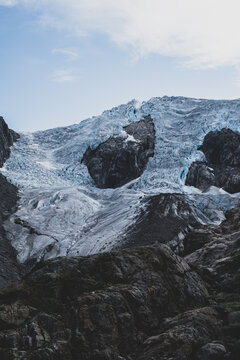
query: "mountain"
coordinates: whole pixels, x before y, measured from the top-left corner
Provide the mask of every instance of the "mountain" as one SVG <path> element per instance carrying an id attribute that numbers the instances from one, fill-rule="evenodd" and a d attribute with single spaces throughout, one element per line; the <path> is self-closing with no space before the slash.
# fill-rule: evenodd
<path id="1" fill-rule="evenodd" d="M 152 359 L 205 360 L 238 359 L 240 328 L 239 222 L 240 218 L 240 139 L 239 130 L 240 100 L 209 100 L 178 97 L 161 97 L 140 103 L 135 100 L 107 111 L 100 115 L 71 126 L 32 133 L 17 133 L 10 131 L 2 118 L 0 130 L 1 191 L 0 226 L 1 233 L 0 250 L 0 354 L 2 359 L 89 359 L 148 360 Z"/>
<path id="2" fill-rule="evenodd" d="M 221 190 L 213 188 L 203 193 L 192 187 L 184 186 L 189 166 L 195 161 L 204 159 L 204 154 L 198 149 L 207 133 L 225 128 L 238 131 L 240 101 L 218 101 L 163 97 L 155 98 L 141 104 L 134 101 L 105 112 L 101 115 L 84 121 L 76 125 L 28 134 L 21 134 L 20 139 L 13 145 L 11 156 L 5 164 L 2 172 L 13 184 L 22 190 L 18 210 L 5 225 L 7 230 L 11 232 L 11 242 L 17 251 L 19 262 L 53 258 L 57 256 L 66 256 L 87 255 L 123 247 L 128 233 L 133 224 L 138 222 L 151 197 L 160 194 L 182 194 L 182 200 L 187 202 L 184 208 L 184 214 L 178 213 L 177 217 L 185 217 L 189 211 L 199 224 L 218 223 L 224 219 L 224 212 L 239 204 L 239 198 Z M 180 238 L 175 246 L 182 247 L 181 238 L 187 231 L 188 226 L 181 221 L 182 225 L 171 234 L 166 233 L 161 241 L 168 243 Z"/>

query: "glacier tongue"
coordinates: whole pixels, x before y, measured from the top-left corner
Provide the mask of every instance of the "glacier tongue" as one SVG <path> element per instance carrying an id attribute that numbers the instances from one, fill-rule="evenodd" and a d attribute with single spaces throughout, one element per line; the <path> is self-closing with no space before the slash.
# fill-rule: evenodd
<path id="1" fill-rule="evenodd" d="M 134 220 L 140 210 L 143 206 L 140 201 L 144 194 L 129 189 L 105 190 L 100 197 L 94 194 L 88 193 L 82 188 L 73 186 L 66 188 L 53 188 L 26 190 L 21 193 L 21 198 L 18 211 L 5 223 L 5 228 L 13 245 L 17 249 L 19 262 L 23 262 L 30 258 L 45 259 L 57 256 L 74 255 L 87 255 L 110 249 L 117 245 L 120 236 Z"/>
<path id="2" fill-rule="evenodd" d="M 216 203 L 216 213 L 211 221 L 221 221 L 222 211 L 237 205 L 240 197 L 213 191 L 209 194 L 203 194 L 195 189 L 184 186 L 188 168 L 195 159 L 202 159 L 203 155 L 197 150 L 207 132 L 227 127 L 239 133 L 240 100 L 222 101 L 194 99 L 179 97 L 152 98 L 141 104 L 134 100 L 128 103 L 104 112 L 100 115 L 71 126 L 32 133 L 24 133 L 12 148 L 11 155 L 1 170 L 4 175 L 21 189 L 21 197 L 18 210 L 5 225 L 13 244 L 18 252 L 19 260 L 23 262 L 32 257 L 40 259 L 64 255 L 85 255 L 114 248 L 117 242 L 121 242 L 121 236 L 132 223 L 143 206 L 140 199 L 148 195 L 168 192 L 172 193 L 199 194 L 193 198 L 196 203 L 205 204 L 211 202 L 211 208 Z M 81 164 L 81 159 L 88 146 L 95 147 L 112 136 L 123 136 L 123 127 L 150 114 L 154 122 L 156 133 L 155 156 L 149 160 L 147 168 L 141 177 L 132 182 L 131 187 L 127 185 L 117 189 L 96 189 L 85 165 Z"/>

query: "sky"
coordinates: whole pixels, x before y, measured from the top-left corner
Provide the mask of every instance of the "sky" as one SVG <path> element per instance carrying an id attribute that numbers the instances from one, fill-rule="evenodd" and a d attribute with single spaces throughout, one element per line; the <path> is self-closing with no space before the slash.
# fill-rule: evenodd
<path id="1" fill-rule="evenodd" d="M 134 99 L 145 101 L 156 96 L 183 96 L 199 98 L 224 99 L 240 98 L 240 24 L 239 20 L 240 0 L 120 0 L 0 0 L 0 112 L 10 127 L 18 131 L 34 131 L 72 124 Z"/>

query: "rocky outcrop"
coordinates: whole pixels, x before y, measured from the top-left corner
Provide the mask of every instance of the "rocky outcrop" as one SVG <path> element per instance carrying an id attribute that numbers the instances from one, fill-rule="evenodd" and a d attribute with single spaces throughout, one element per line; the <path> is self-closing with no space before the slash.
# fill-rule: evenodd
<path id="1" fill-rule="evenodd" d="M 6 178 L 0 173 L 0 287 L 5 286 L 10 283 L 19 280 L 20 270 L 19 266 L 16 259 L 16 255 L 15 251 L 7 239 L 5 229 L 4 231 L 3 223 L 11 213 L 16 207 L 18 196 L 18 191 L 16 187 L 8 182 Z M 13 143 L 19 136 L 19 135 L 12 130 L 10 130 L 2 117 L 0 117 L 0 166 L 2 166 L 5 160 L 9 157 L 10 153 L 10 147 Z"/>
<path id="2" fill-rule="evenodd" d="M 211 346 L 206 346 L 199 350 L 197 360 L 202 359 L 215 359 L 219 360 L 224 359 L 236 360 L 239 358 L 240 318 L 240 224 L 240 207 L 231 210 L 226 213 L 226 220 L 219 226 L 206 226 L 201 229 L 190 232 L 184 240 L 184 246 L 186 255 L 185 259 L 195 271 L 199 273 L 204 280 L 212 298 L 212 300 L 222 319 L 224 344 L 226 348 L 226 356 L 223 348 L 214 348 Z M 205 355 L 207 351 L 209 356 Z"/>
<path id="3" fill-rule="evenodd" d="M 213 185 L 222 188 L 230 193 L 240 192 L 240 135 L 229 129 L 223 129 L 219 131 L 210 131 L 205 137 L 202 146 L 198 149 L 203 152 L 206 158 L 206 162 L 194 162 L 190 168 L 186 180 L 186 185 L 194 186 L 202 190 L 206 190 Z"/>
<path id="4" fill-rule="evenodd" d="M 93 150 L 89 147 L 83 156 L 82 161 L 88 168 L 88 170 L 97 187 L 102 188 L 117 188 L 140 176 L 146 168 L 148 161 L 148 159 L 154 155 L 155 135 L 154 124 L 150 116 L 146 116 L 144 119 L 138 122 L 133 123 L 123 128 L 127 135 L 127 138 L 117 137 L 110 138 Z"/>
<path id="5" fill-rule="evenodd" d="M 196 345 L 203 346 L 208 339 L 215 340 L 221 336 L 216 313 L 211 310 L 199 310 L 195 315 L 187 312 L 181 319 L 166 319 L 192 308 L 201 307 L 208 302 L 208 292 L 198 275 L 190 269 L 186 262 L 177 256 L 165 245 L 141 248 L 77 258 L 59 258 L 40 264 L 27 276 L 23 282 L 0 291 L 0 357 L 4 359 L 48 359 L 114 359 L 153 359 L 149 346 L 152 337 L 162 334 L 162 338 L 174 339 L 166 334 L 173 328 L 176 334 L 175 350 L 182 349 L 182 342 L 177 340 L 177 336 L 183 338 L 184 334 L 180 335 L 181 330 L 188 328 L 190 323 L 193 328 L 191 342 L 188 352 L 190 357 Z"/>
<path id="6" fill-rule="evenodd" d="M 3 226 L 4 222 L 11 213 L 15 209 L 18 198 L 18 189 L 13 185 L 9 183 L 5 177 L 0 174 L 0 287 L 6 286 L 10 283 L 15 281 L 20 280 L 20 267 L 17 261 L 16 256 L 16 251 L 12 247 L 8 239 L 7 238 L 5 230 Z"/>
<path id="7" fill-rule="evenodd" d="M 207 191 L 210 187 L 216 185 L 214 170 L 208 166 L 209 165 L 205 162 L 197 161 L 193 163 L 192 163 L 189 169 L 186 179 L 186 185 L 193 186 L 197 187 L 198 188 L 203 191 Z"/>
<path id="8" fill-rule="evenodd" d="M 196 230 L 189 233 L 183 241 L 185 249 L 186 259 L 188 263 L 195 267 L 197 266 L 206 277 L 205 279 L 210 283 L 210 287 L 218 292 L 227 291 L 240 293 L 240 243 L 239 239 L 240 233 L 240 209 L 239 207 L 226 212 L 226 220 L 219 226 L 212 226 L 203 227 L 200 231 Z"/>
<path id="9" fill-rule="evenodd" d="M 6 159 L 9 157 L 10 153 L 10 148 L 13 144 L 19 137 L 19 135 L 15 132 L 14 131 L 9 129 L 6 123 L 3 118 L 4 117 L 0 117 L 0 167 L 2 167 Z"/>
<path id="10" fill-rule="evenodd" d="M 152 360 L 181 360 L 185 360 L 189 359 L 194 360 L 223 360 L 223 357 L 208 357 L 200 358 L 198 354 L 202 354 L 202 348 L 201 344 L 205 344 L 210 339 L 216 339 L 220 340 L 222 338 L 221 329 L 221 321 L 218 313 L 213 309 L 208 307 L 186 312 L 175 317 L 165 319 L 161 327 L 161 331 L 158 335 L 152 336 L 145 340 L 143 346 L 139 352 L 141 354 L 136 358 L 139 360 L 151 359 Z M 215 344 L 215 347 L 223 347 L 219 344 Z M 209 355 L 209 351 L 205 351 L 205 355 Z"/>
<path id="11" fill-rule="evenodd" d="M 121 247 L 130 247 L 143 246 L 160 243 L 168 244 L 175 252 L 180 253 L 183 251 L 183 239 L 191 228 L 202 228 L 202 224 L 206 219 L 202 212 L 196 207 L 192 201 L 182 194 L 160 194 L 149 197 L 143 202 L 145 203 L 141 212 L 137 217 L 135 223 L 128 229 L 124 238 L 121 242 Z"/>

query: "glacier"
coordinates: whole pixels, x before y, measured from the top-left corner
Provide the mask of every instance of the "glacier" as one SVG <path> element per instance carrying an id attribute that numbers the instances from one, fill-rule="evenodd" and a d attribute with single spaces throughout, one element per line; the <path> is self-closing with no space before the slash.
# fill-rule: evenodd
<path id="1" fill-rule="evenodd" d="M 135 100 L 106 111 L 100 115 L 82 121 L 75 125 L 30 133 L 20 133 L 20 139 L 12 146 L 10 158 L 6 162 L 1 170 L 10 182 L 18 186 L 20 197 L 17 211 L 6 221 L 4 225 L 10 240 L 17 251 L 19 261 L 24 262 L 33 258 L 40 260 L 60 256 L 87 255 L 113 249 L 122 242 L 122 236 L 144 208 L 144 199 L 151 195 L 163 193 L 175 193 L 186 194 L 201 210 L 206 223 L 220 223 L 224 218 L 224 211 L 240 204 L 240 194 L 231 195 L 220 189 L 212 188 L 206 194 L 193 187 L 184 186 L 188 168 L 194 160 L 204 160 L 204 156 L 198 149 L 208 131 L 228 128 L 238 133 L 240 129 L 240 100 L 212 100 L 165 96 L 140 103 Z M 117 189 L 97 189 L 89 174 L 86 166 L 80 162 L 88 146 L 95 148 L 110 137 L 121 136 L 129 140 L 124 133 L 123 127 L 140 120 L 148 114 L 153 119 L 156 133 L 155 152 L 154 157 L 150 158 L 146 170 L 139 178 Z"/>

